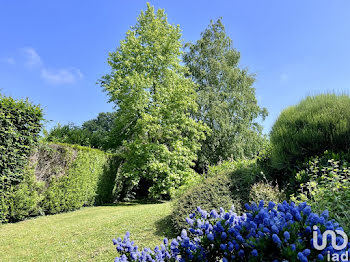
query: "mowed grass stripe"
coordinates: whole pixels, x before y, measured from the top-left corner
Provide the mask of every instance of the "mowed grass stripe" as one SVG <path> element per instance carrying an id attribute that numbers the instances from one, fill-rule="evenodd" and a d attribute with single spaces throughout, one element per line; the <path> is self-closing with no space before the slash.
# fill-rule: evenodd
<path id="1" fill-rule="evenodd" d="M 118 236 L 123 237 L 126 231 L 131 232 L 131 237 L 141 248 L 146 246 L 151 247 L 160 244 L 164 237 L 171 237 L 171 228 L 169 219 L 169 215 L 171 210 L 169 201 L 168 203 L 150 204 L 131 203 L 113 206 L 104 206 L 83 208 L 77 211 L 32 219 L 13 224 L 0 225 L 0 261 L 112 261 L 117 254 L 112 242 L 112 239 Z"/>

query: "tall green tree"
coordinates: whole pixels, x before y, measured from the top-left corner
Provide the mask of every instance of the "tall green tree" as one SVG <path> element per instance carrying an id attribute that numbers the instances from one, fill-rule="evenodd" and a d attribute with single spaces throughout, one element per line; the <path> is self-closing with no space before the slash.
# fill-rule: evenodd
<path id="1" fill-rule="evenodd" d="M 114 127 L 114 123 L 117 115 L 116 112 L 102 112 L 98 114 L 97 118 L 92 119 L 84 122 L 80 128 L 89 134 L 89 142 L 91 147 L 98 148 L 105 150 L 113 149 L 113 143 L 111 143 L 111 132 Z"/>
<path id="2" fill-rule="evenodd" d="M 255 79 L 253 75 L 248 73 L 247 69 L 239 68 L 240 54 L 237 50 L 233 48 L 232 41 L 226 34 L 224 26 L 219 18 L 216 22 L 211 21 L 209 26 L 201 34 L 201 38 L 194 44 L 189 43 L 185 45 L 186 51 L 184 55 L 184 61 L 190 71 L 192 80 L 199 85 L 197 91 L 198 96 L 197 101 L 199 105 L 199 110 L 193 114 L 195 118 L 202 121 L 211 128 L 212 132 L 210 136 L 202 143 L 202 148 L 199 153 L 198 168 L 204 171 L 208 165 L 217 164 L 220 160 L 237 159 L 244 157 L 251 157 L 256 154 L 259 149 L 263 139 L 262 134 L 262 128 L 256 120 L 259 117 L 265 118 L 267 114 L 267 109 L 259 107 L 255 94 L 255 89 L 253 86 Z"/>
<path id="3" fill-rule="evenodd" d="M 111 132 L 113 129 L 116 116 L 116 112 L 101 112 L 96 118 L 86 121 L 81 125 L 83 126 L 78 126 L 72 123 L 64 125 L 59 124 L 54 127 L 48 132 L 46 132 L 45 139 L 48 141 L 82 145 L 83 146 L 88 146 L 99 149 L 106 150 L 114 149 L 114 141 L 111 141 Z"/>
<path id="4" fill-rule="evenodd" d="M 196 153 L 200 148 L 200 140 L 205 138 L 206 127 L 202 123 L 191 118 L 190 112 L 197 112 L 195 85 L 192 80 L 184 76 L 189 73 L 186 68 L 180 64 L 182 46 L 180 28 L 168 23 L 164 10 L 160 9 L 155 12 L 154 8 L 148 4 L 145 12 L 141 12 L 136 24 L 127 33 L 125 38 L 115 52 L 110 53 L 108 61 L 112 71 L 102 78 L 101 82 L 111 101 L 115 103 L 117 111 L 116 127 L 114 131 L 117 141 L 121 141 L 121 148 L 125 161 L 122 167 L 121 171 L 125 177 L 129 177 L 134 186 L 143 178 L 153 183 L 149 191 L 154 198 L 169 194 L 170 190 L 181 185 L 185 177 L 193 173 L 192 167 L 196 158 Z"/>

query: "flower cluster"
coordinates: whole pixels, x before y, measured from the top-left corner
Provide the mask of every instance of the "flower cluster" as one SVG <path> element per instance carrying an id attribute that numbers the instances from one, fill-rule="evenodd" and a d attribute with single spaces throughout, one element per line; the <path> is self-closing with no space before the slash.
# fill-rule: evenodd
<path id="1" fill-rule="evenodd" d="M 247 212 L 240 217 L 232 210 L 226 212 L 221 208 L 218 214 L 214 209 L 209 213 L 198 207 L 196 212 L 192 213 L 186 220 L 190 227 L 189 232 L 183 230 L 180 236 L 170 242 L 164 238 L 164 243 L 153 250 L 146 248 L 140 251 L 129 238 L 128 232 L 123 239 L 112 240 L 121 256 L 114 261 L 191 261 L 275 261 L 323 261 L 328 256 L 339 255 L 350 250 L 350 244 L 345 250 L 334 250 L 329 240 L 325 250 L 319 251 L 314 248 L 313 239 L 313 227 L 317 225 L 318 245 L 322 244 L 322 233 L 326 230 L 344 230 L 336 223 L 328 219 L 328 212 L 326 211 L 319 215 L 312 212 L 310 207 L 304 203 L 297 205 L 285 201 L 277 205 L 271 201 L 265 208 L 264 202 L 260 201 L 258 205 L 254 203 L 250 205 L 246 204 L 245 207 Z M 338 236 L 336 244 L 340 244 L 345 240 Z"/>

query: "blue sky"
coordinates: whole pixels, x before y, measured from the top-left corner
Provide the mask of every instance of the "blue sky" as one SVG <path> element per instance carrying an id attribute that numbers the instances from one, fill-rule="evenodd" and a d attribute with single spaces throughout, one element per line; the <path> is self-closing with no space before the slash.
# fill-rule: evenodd
<path id="1" fill-rule="evenodd" d="M 146 8 L 146 1 L 91 1 L 35 1 L 1 1 L 0 7 L 0 93 L 18 98 L 28 98 L 35 103 L 41 104 L 44 109 L 46 119 L 53 120 L 45 125 L 49 128 L 55 124 L 73 122 L 78 124 L 95 117 L 100 112 L 113 110 L 113 105 L 107 103 L 108 99 L 96 82 L 103 75 L 110 70 L 106 62 L 109 51 L 114 51 L 130 26 L 134 25 L 141 10 Z M 171 23 L 181 25 L 184 41 L 196 41 L 210 20 L 222 17 L 228 34 L 233 40 L 234 45 L 241 53 L 241 65 L 256 75 L 257 80 L 255 86 L 259 104 L 267 108 L 270 116 L 263 123 L 265 132 L 268 132 L 281 111 L 286 107 L 295 104 L 306 96 L 330 91 L 350 93 L 350 1 L 295 0 L 217 1 L 159 1 L 148 1 L 157 8 L 164 8 Z"/>

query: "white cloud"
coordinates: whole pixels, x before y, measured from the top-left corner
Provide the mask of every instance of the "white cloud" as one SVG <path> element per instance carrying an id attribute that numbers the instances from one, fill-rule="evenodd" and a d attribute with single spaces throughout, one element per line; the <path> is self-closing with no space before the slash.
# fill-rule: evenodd
<path id="1" fill-rule="evenodd" d="M 25 60 L 25 65 L 27 65 L 29 67 L 33 67 L 40 66 L 42 65 L 42 61 L 39 55 L 34 48 L 28 47 L 26 48 L 22 48 L 22 51 L 25 56 L 26 62 Z"/>
<path id="2" fill-rule="evenodd" d="M 39 71 L 41 78 L 47 82 L 53 84 L 71 84 L 84 77 L 79 69 L 72 67 L 56 68 L 51 68 L 47 67 L 36 50 L 31 47 L 27 47 L 21 49 L 25 59 L 24 64 L 28 67 Z"/>
<path id="3" fill-rule="evenodd" d="M 41 77 L 46 81 L 53 84 L 70 84 L 75 82 L 83 77 L 83 75 L 79 69 L 73 68 L 65 68 L 57 70 L 50 70 L 46 68 L 42 68 L 41 73 Z"/>
<path id="4" fill-rule="evenodd" d="M 10 57 L 2 59 L 2 61 L 10 65 L 15 65 L 16 63 L 15 59 L 13 57 Z"/>

